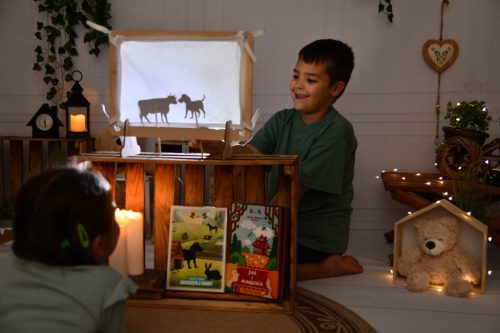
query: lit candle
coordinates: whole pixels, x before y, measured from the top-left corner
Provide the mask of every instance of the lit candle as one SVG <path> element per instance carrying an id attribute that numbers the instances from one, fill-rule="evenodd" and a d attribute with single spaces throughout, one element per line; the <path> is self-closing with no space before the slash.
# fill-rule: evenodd
<path id="1" fill-rule="evenodd" d="M 128 220 L 127 233 L 127 259 L 128 275 L 140 275 L 144 273 L 144 242 L 143 215 L 140 213 L 128 210 L 123 212 L 126 214 Z"/>
<path id="2" fill-rule="evenodd" d="M 120 232 L 118 240 L 115 248 L 113 252 L 109 258 L 109 266 L 113 268 L 117 271 L 124 275 L 127 275 L 127 223 L 122 219 L 117 218 L 117 209 L 115 212 L 115 219 L 119 226 Z"/>
<path id="3" fill-rule="evenodd" d="M 120 228 L 120 235 L 115 249 L 109 259 L 109 265 L 118 271 L 125 275 L 141 275 L 144 271 L 144 249 L 143 226 L 143 214 L 129 210 L 123 210 L 117 209 L 115 212 L 115 218 Z"/>
<path id="4" fill-rule="evenodd" d="M 70 115 L 70 130 L 73 132 L 84 132 L 86 129 L 86 122 L 85 115 L 81 114 L 77 114 L 79 115 Z"/>

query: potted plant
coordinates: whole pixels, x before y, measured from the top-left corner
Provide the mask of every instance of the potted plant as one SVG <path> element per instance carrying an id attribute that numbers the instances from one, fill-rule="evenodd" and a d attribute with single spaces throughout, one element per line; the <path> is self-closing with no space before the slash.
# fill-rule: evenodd
<path id="1" fill-rule="evenodd" d="M 489 128 L 489 124 L 492 119 L 488 112 L 488 110 L 484 101 L 472 100 L 474 101 L 462 101 L 455 104 L 448 102 L 447 107 L 447 112 L 444 119 L 448 119 L 451 126 L 444 126 L 443 129 L 445 135 L 445 139 L 454 136 L 465 136 L 470 138 L 482 145 L 489 135 L 487 132 Z"/>

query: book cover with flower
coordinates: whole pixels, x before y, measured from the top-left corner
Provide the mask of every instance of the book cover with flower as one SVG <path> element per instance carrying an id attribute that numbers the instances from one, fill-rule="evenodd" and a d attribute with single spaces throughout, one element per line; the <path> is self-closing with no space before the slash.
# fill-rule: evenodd
<path id="1" fill-rule="evenodd" d="M 286 247 L 284 235 L 285 226 L 285 208 L 280 206 L 234 203 L 231 208 L 229 216 L 228 233 L 230 244 L 226 269 L 226 291 L 236 293 L 246 294 L 275 299 L 281 298 L 282 293 L 282 279 L 285 273 L 283 260 L 285 256 Z"/>
<path id="2" fill-rule="evenodd" d="M 172 206 L 171 211 L 168 257 L 167 264 L 167 281 L 166 286 L 167 290 L 181 290 L 215 292 L 224 292 L 225 263 L 226 241 L 227 208 L 204 207 Z"/>

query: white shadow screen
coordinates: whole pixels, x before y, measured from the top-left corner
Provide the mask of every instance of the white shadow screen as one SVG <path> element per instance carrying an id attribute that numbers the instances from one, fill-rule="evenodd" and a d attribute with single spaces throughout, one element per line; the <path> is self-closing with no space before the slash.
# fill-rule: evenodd
<path id="1" fill-rule="evenodd" d="M 138 40 L 126 40 L 121 42 L 118 51 L 119 62 L 118 67 L 118 110 L 120 121 L 128 120 L 133 125 L 163 127 L 195 127 L 224 128 L 226 121 L 231 120 L 234 125 L 241 125 L 241 88 L 240 84 L 242 51 L 237 41 L 218 41 Z"/>

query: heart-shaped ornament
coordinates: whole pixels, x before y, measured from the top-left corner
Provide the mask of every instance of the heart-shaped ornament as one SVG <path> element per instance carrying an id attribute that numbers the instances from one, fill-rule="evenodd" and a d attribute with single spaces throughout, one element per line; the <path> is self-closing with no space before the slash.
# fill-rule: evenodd
<path id="1" fill-rule="evenodd" d="M 458 56 L 459 49 L 456 41 L 452 39 L 439 40 L 431 39 L 426 41 L 424 45 L 422 50 L 423 56 L 428 65 L 432 67 L 436 72 L 440 73 L 444 71 L 452 65 L 455 61 Z"/>

